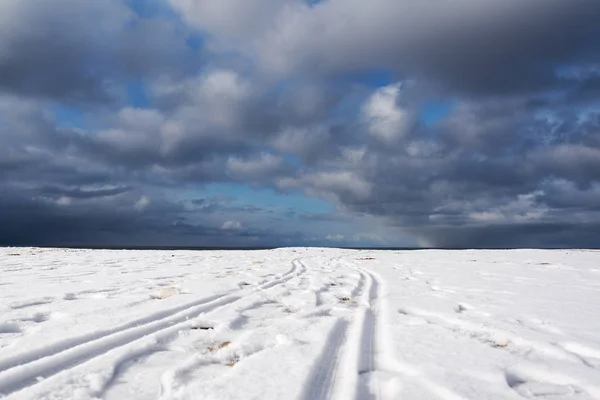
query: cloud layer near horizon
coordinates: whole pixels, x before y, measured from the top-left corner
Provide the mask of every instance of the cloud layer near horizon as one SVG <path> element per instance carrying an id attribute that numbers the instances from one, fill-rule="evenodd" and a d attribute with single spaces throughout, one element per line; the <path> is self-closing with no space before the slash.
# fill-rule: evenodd
<path id="1" fill-rule="evenodd" d="M 600 36 L 600 3 L 595 0 L 472 1 L 336 0 L 309 2 L 298 0 L 110 0 L 96 3 L 71 0 L 4 0 L 0 5 L 0 186 L 0 244 L 63 245 L 168 245 L 200 246 L 357 245 L 471 247 L 596 247 L 600 229 Z"/>

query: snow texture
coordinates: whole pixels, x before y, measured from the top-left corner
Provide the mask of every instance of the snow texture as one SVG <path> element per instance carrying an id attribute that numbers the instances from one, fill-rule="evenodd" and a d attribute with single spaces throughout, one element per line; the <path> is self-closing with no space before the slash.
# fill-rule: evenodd
<path id="1" fill-rule="evenodd" d="M 370 251 L 296 248 L 261 251 L 130 251 L 0 248 L 0 397 L 7 399 L 220 399 L 287 399 L 310 400 L 333 399 L 444 399 L 600 399 L 600 252 L 580 250 L 558 251 L 526 250 L 502 251 Z"/>

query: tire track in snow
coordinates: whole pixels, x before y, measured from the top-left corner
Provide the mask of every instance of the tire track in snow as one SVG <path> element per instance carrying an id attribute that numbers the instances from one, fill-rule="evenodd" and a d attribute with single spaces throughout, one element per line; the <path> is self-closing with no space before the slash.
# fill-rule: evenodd
<path id="1" fill-rule="evenodd" d="M 130 367 L 134 370 L 140 367 L 143 372 L 143 385 L 138 380 L 135 392 L 140 389 L 147 394 L 157 390 L 162 394 L 158 396 L 139 397 L 143 398 L 169 398 L 179 385 L 178 379 L 206 367 L 225 364 L 225 361 L 218 359 L 218 343 L 233 343 L 230 349 L 242 342 L 229 336 L 226 341 L 223 337 L 219 341 L 213 336 L 211 341 L 206 337 L 204 344 L 206 348 L 214 347 L 207 352 L 194 353 L 181 363 L 182 353 L 176 354 L 170 346 L 182 338 L 175 336 L 174 338 L 166 340 L 159 346 L 139 353 L 148 355 L 150 360 L 161 354 L 166 358 L 159 368 L 151 365 L 156 361 L 150 361 L 150 368 L 146 365 L 147 359 L 130 366 L 132 359 L 138 358 L 136 354 L 125 357 L 117 363 L 113 370 L 113 375 L 103 384 L 101 389 L 97 391 L 96 397 L 120 399 L 123 394 L 115 395 L 111 391 L 117 389 L 116 381 L 123 378 L 118 375 L 131 374 Z M 238 316 L 224 323 L 233 331 L 249 333 L 257 329 L 261 329 L 271 323 L 263 321 L 263 325 L 259 324 L 247 330 L 246 324 L 251 324 L 254 319 L 263 320 L 259 315 L 247 317 L 246 313 L 262 309 L 263 307 L 275 304 L 272 300 L 261 300 L 253 301 L 252 296 L 247 296 L 242 300 L 251 300 L 247 306 L 240 305 L 241 300 L 214 310 L 218 314 L 216 319 L 231 306 L 235 306 L 235 310 Z M 283 310 L 284 306 L 280 303 L 278 308 L 267 313 L 274 323 L 279 322 L 290 316 L 287 312 Z M 294 290 L 299 290 L 307 274 L 302 273 L 297 275 L 290 280 L 286 281 L 285 288 L 293 281 Z M 267 348 L 255 348 L 250 352 L 242 350 L 242 353 L 232 357 L 238 362 Z M 179 341 L 176 347 L 186 347 L 184 337 L 183 342 Z M 216 321 L 210 317 L 212 312 L 203 316 L 209 320 Z M 279 285 L 262 285 L 271 288 Z M 291 294 L 283 294 L 284 298 Z M 161 384 L 156 388 L 157 382 Z M 273 313 L 279 313 L 275 317 Z"/>
<path id="2" fill-rule="evenodd" d="M 381 398 L 379 387 L 376 385 L 374 396 L 371 396 L 373 389 L 370 384 L 378 384 L 378 380 L 373 380 L 373 374 L 379 369 L 378 360 L 376 357 L 377 346 L 382 344 L 377 342 L 376 330 L 378 323 L 377 317 L 378 309 L 377 304 L 379 285 L 372 275 L 360 269 L 358 269 L 365 278 L 366 284 L 365 289 L 362 295 L 362 301 L 366 303 L 367 307 L 362 310 L 357 326 L 360 330 L 358 368 L 358 379 L 356 385 L 355 399 L 366 399 L 372 397 L 377 399 Z"/>
<path id="3" fill-rule="evenodd" d="M 343 367 L 339 370 L 333 379 L 331 392 L 332 396 L 323 398 L 332 398 L 338 400 L 379 398 L 379 396 L 372 396 L 371 392 L 372 376 L 378 367 L 376 356 L 376 321 L 376 302 L 379 288 L 378 283 L 370 274 L 359 268 L 352 266 L 348 266 L 359 272 L 360 280 L 353 294 L 357 296 L 358 307 L 352 317 L 348 331 L 343 344 L 340 349 L 341 357 L 340 363 Z"/>
<path id="4" fill-rule="evenodd" d="M 356 341 L 353 332 L 356 328 L 358 319 L 360 319 L 361 310 L 359 308 L 349 322 L 341 316 L 333 325 L 325 343 L 323 351 L 315 363 L 315 367 L 311 372 L 306 382 L 305 389 L 299 399 L 304 400 L 313 400 L 342 399 L 347 400 L 353 398 L 352 394 L 349 398 L 348 387 L 354 392 L 357 368 L 358 352 L 354 351 Z M 359 272 L 359 279 L 356 286 L 352 291 L 352 297 L 363 296 L 369 289 L 365 274 Z M 338 258 L 330 260 L 332 262 L 339 262 Z M 357 353 L 355 357 L 351 357 L 351 353 Z M 341 262 L 340 265 L 347 266 Z"/>
<path id="5" fill-rule="evenodd" d="M 316 362 L 317 367 L 312 371 L 308 379 L 306 389 L 299 399 L 306 400 L 323 400 L 330 399 L 334 388 L 338 367 L 340 364 L 341 352 L 348 327 L 348 324 L 343 318 L 337 320 L 332 328 L 324 345 L 324 350 Z"/>
<path id="6" fill-rule="evenodd" d="M 259 292 L 282 284 L 306 272 L 306 268 L 303 263 L 294 259 L 292 269 L 277 278 L 259 284 L 251 289 L 241 289 L 224 294 L 202 299 L 187 305 L 152 315 L 146 318 L 128 323 L 119 327 L 63 341 L 47 349 L 42 349 L 14 356 L 0 361 L 0 397 L 4 396 L 32 387 L 48 378 L 72 369 L 86 362 L 94 359 L 112 350 L 125 346 L 150 335 L 163 334 L 167 335 L 175 333 L 188 323 L 188 320 L 201 314 L 230 304 Z"/>
<path id="7" fill-rule="evenodd" d="M 389 336 L 389 308 L 385 284 L 378 274 L 350 263 L 339 263 L 360 273 L 360 279 L 352 294 L 357 300 L 357 309 L 351 317 L 349 322 L 342 319 L 335 325 L 329 336 L 324 350 L 317 363 L 318 368 L 311 375 L 307 383 L 308 388 L 300 398 L 302 400 L 323 400 L 327 399 L 342 400 L 391 400 L 399 398 L 403 382 L 409 380 L 439 398 L 445 400 L 466 400 L 461 396 L 430 379 L 417 368 L 399 360 L 394 355 L 393 342 Z"/>
<path id="8" fill-rule="evenodd" d="M 247 348 L 248 337 L 257 332 L 266 332 L 265 327 L 273 334 L 272 328 L 283 327 L 287 319 L 310 318 L 300 312 L 286 310 L 282 300 L 293 293 L 285 291 L 279 301 L 265 299 L 259 300 L 241 308 L 238 306 L 234 308 L 237 316 L 224 323 L 231 331 L 224 336 L 212 336 L 211 340 L 205 342 L 205 346 L 212 346 L 215 350 L 198 354 L 193 354 L 184 361 L 170 366 L 163 371 L 160 376 L 161 394 L 158 398 L 165 400 L 178 396 L 174 395 L 189 383 L 190 376 L 194 376 L 194 381 L 209 384 L 216 378 L 209 369 L 218 366 L 222 368 L 225 363 L 234 362 L 228 367 L 241 363 L 262 352 L 274 350 L 280 345 L 265 342 L 252 344 Z M 297 276 L 293 284 L 286 284 L 284 288 L 300 292 L 306 291 L 302 284 L 308 274 Z M 295 337 L 307 328 L 303 326 L 287 332 L 283 336 Z M 220 350 L 219 343 L 230 343 L 223 348 L 235 350 L 224 356 L 219 355 Z M 275 307 L 262 313 L 259 311 L 271 306 Z M 221 308 L 218 312 L 224 312 Z"/>
<path id="9" fill-rule="evenodd" d="M 27 353 L 19 354 L 4 359 L 0 359 L 0 373 L 13 367 L 25 364 L 41 358 L 51 356 L 62 351 L 120 332 L 164 319 L 184 311 L 200 305 L 204 305 L 224 297 L 247 291 L 259 289 L 266 289 L 280 283 L 279 281 L 295 273 L 298 266 L 294 265 L 291 269 L 276 279 L 263 281 L 257 284 L 254 288 L 250 287 L 246 287 L 221 294 L 210 296 L 185 304 L 172 308 L 160 311 L 138 319 L 133 320 L 119 326 L 110 329 L 98 331 L 50 344 L 47 348 L 31 351 Z"/>
<path id="10" fill-rule="evenodd" d="M 415 367 L 399 360 L 394 355 L 393 342 L 389 336 L 389 315 L 387 293 L 383 281 L 378 274 L 363 268 L 355 267 L 366 279 L 366 285 L 361 297 L 362 301 L 367 301 L 368 307 L 364 309 L 356 325 L 355 331 L 360 330 L 360 334 L 354 333 L 353 338 L 359 345 L 357 368 L 358 374 L 355 393 L 350 397 L 348 393 L 335 397 L 339 400 L 353 398 L 357 400 L 373 399 L 378 400 L 397 399 L 400 394 L 402 382 L 408 380 L 412 381 L 441 399 L 448 400 L 465 400 L 462 396 L 430 379 Z"/>

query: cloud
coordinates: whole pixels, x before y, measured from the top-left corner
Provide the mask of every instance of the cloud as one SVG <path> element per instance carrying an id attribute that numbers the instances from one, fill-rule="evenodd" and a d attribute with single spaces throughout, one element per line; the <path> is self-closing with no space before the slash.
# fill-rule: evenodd
<path id="1" fill-rule="evenodd" d="M 300 0 L 280 1 L 265 0 L 253 3 L 250 11 L 246 2 L 230 0 L 215 5 L 207 1 L 171 0 L 189 24 L 213 34 L 216 48 L 231 48 L 232 43 L 270 72 L 288 75 L 307 73 L 334 74 L 338 72 L 374 68 L 389 68 L 399 73 L 431 78 L 449 88 L 478 93 L 502 92 L 537 89 L 556 81 L 547 65 L 561 65 L 591 57 L 597 61 L 600 7 L 595 0 L 576 0 L 567 4 L 560 0 L 539 0 L 524 2 L 516 0 L 497 2 L 492 0 L 414 3 L 410 1 L 376 0 L 367 3 L 361 0 L 331 0 L 312 5 Z M 307 35 L 306 32 L 319 32 L 319 35 Z M 225 46 L 219 39 L 227 38 Z"/>
<path id="2" fill-rule="evenodd" d="M 336 241 L 338 242 L 343 241 L 346 239 L 344 235 L 340 234 L 330 234 L 326 236 L 326 240 L 331 241 Z"/>
<path id="3" fill-rule="evenodd" d="M 314 57 L 325 57 L 319 64 L 338 69 L 343 62 L 349 65 L 386 65 L 397 70 L 429 76 L 448 86 L 477 92 L 488 91 L 498 92 L 521 87 L 533 88 L 547 83 L 553 77 L 543 72 L 542 64 L 572 60 L 582 51 L 597 55 L 598 48 L 591 42 L 599 32 L 594 22 L 600 13 L 600 7 L 595 1 L 579 0 L 568 5 L 560 1 L 506 2 L 460 0 L 451 4 L 443 2 L 417 4 L 405 1 L 380 0 L 367 4 L 360 1 L 349 2 L 333 0 L 313 8 L 306 8 L 289 19 L 300 20 L 296 24 L 282 22 L 278 34 L 288 40 L 280 40 L 281 46 L 268 48 L 268 52 L 284 51 L 280 48 L 285 46 L 292 61 L 310 63 Z M 315 42 L 300 34 L 300 27 L 307 29 L 323 29 L 323 35 Z M 307 49 L 299 53 L 292 50 L 297 48 Z M 341 14 L 346 18 L 334 20 Z"/>
<path id="4" fill-rule="evenodd" d="M 376 91 L 368 100 L 364 105 L 362 111 L 367 127 L 368 132 L 387 144 L 395 142 L 399 138 L 403 137 L 410 128 L 411 120 L 411 116 L 409 112 L 398 106 L 398 98 L 401 88 L 401 84 L 397 84 L 384 87 Z"/>
<path id="5" fill-rule="evenodd" d="M 120 195 L 130 190 L 132 188 L 126 187 L 96 187 L 84 188 L 78 187 L 72 188 L 68 188 L 52 186 L 40 187 L 40 194 L 48 196 L 58 196 L 79 199 L 90 199 Z"/>
<path id="6" fill-rule="evenodd" d="M 237 39 L 257 34 L 284 8 L 298 2 L 291 0 L 256 0 L 251 3 L 237 0 L 224 0 L 217 2 L 209 0 L 169 0 L 175 9 L 179 10 L 186 20 L 200 29 L 205 30 L 217 37 L 233 38 Z"/>
<path id="7" fill-rule="evenodd" d="M 0 6 L 0 89 L 13 93 L 20 93 L 71 102 L 88 101 L 107 101 L 118 96 L 117 82 L 129 78 L 144 78 L 159 74 L 169 74 L 181 71 L 177 61 L 189 55 L 181 32 L 160 18 L 144 19 L 139 17 L 120 0 L 82 3 L 76 0 L 5 0 Z"/>
<path id="8" fill-rule="evenodd" d="M 56 200 L 56 204 L 60 205 L 61 206 L 67 206 L 71 204 L 72 200 L 68 197 L 62 196 Z"/>
<path id="9" fill-rule="evenodd" d="M 277 185 L 282 189 L 297 188 L 303 188 L 313 195 L 317 195 L 339 199 L 366 199 L 371 195 L 372 185 L 356 173 L 344 171 L 320 171 L 322 172 L 309 173 L 296 178 L 282 178 L 277 181 Z"/>
<path id="10" fill-rule="evenodd" d="M 288 127 L 279 132 L 272 140 L 271 143 L 274 148 L 280 151 L 292 154 L 299 158 L 306 163 L 310 163 L 320 158 L 325 153 L 335 150 L 332 134 L 327 126 L 307 126 L 303 128 Z"/>
<path id="11" fill-rule="evenodd" d="M 142 196 L 136 203 L 135 201 L 134 208 L 135 210 L 140 212 L 144 210 L 149 206 L 151 202 L 149 198 L 145 196 Z"/>
<path id="12" fill-rule="evenodd" d="M 224 222 L 221 228 L 223 230 L 238 230 L 242 229 L 242 226 L 240 222 L 238 221 L 229 220 Z"/>
<path id="13" fill-rule="evenodd" d="M 241 244 L 297 244 L 314 237 L 329 245 L 325 232 L 338 242 L 365 243 L 471 247 L 488 246 L 597 246 L 591 239 L 600 225 L 600 120 L 598 94 L 600 75 L 600 4 L 595 0 L 457 1 L 330 0 L 313 4 L 298 0 L 221 1 L 159 0 L 162 12 L 137 12 L 127 0 L 82 3 L 74 0 L 8 0 L 0 3 L 0 221 L 0 244 Z M 435 102 L 452 105 L 431 124 L 423 119 L 428 106 Z M 129 100 L 131 85 L 143 86 L 144 101 Z"/>
<path id="14" fill-rule="evenodd" d="M 284 166 L 284 161 L 282 157 L 266 153 L 262 153 L 257 157 L 245 160 L 235 157 L 229 158 L 227 162 L 227 167 L 231 175 L 236 179 L 244 181 L 260 181 L 267 177 L 271 178 L 279 174 Z"/>

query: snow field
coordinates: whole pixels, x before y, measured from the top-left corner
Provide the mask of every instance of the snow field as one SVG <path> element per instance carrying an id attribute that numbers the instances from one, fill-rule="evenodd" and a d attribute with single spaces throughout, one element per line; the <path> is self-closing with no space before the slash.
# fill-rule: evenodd
<path id="1" fill-rule="evenodd" d="M 587 251 L 368 251 L 299 248 L 259 251 L 125 251 L 0 248 L 0 394 L 8 399 L 431 399 L 600 399 L 600 252 Z"/>

